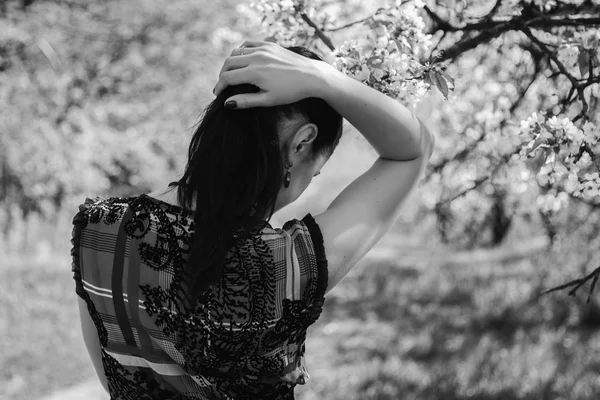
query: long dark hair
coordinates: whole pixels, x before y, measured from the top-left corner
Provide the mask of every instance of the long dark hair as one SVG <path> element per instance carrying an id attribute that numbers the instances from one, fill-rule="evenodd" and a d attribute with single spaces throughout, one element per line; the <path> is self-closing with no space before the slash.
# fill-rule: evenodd
<path id="1" fill-rule="evenodd" d="M 318 126 L 318 134 L 313 143 L 313 156 L 331 155 L 341 139 L 343 121 L 341 115 L 320 98 L 306 98 L 295 103 L 280 106 L 230 110 L 224 107 L 224 101 L 235 94 L 259 92 L 259 87 L 249 84 L 226 87 L 217 98 L 206 107 L 201 116 L 201 121 L 194 133 L 189 148 L 187 165 L 181 179 L 176 183 L 178 202 L 185 209 L 194 211 L 194 234 L 185 272 L 186 297 L 193 305 L 209 286 L 220 278 L 222 266 L 226 253 L 236 242 L 264 228 L 274 212 L 275 203 L 283 180 L 284 168 L 278 132 L 282 121 L 290 121 L 301 118 Z M 312 59 L 323 61 L 322 57 L 303 47 L 286 47 L 286 49 Z"/>

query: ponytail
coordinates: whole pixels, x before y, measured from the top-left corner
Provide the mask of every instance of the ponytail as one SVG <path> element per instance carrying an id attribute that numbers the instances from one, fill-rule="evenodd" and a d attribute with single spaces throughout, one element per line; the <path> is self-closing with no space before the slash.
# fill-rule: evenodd
<path id="1" fill-rule="evenodd" d="M 260 88 L 249 84 L 226 87 L 215 100 L 207 106 L 194 133 L 189 147 L 187 164 L 182 178 L 176 183 L 178 203 L 185 209 L 194 211 L 194 232 L 189 255 L 184 271 L 187 300 L 193 305 L 211 285 L 220 279 L 223 261 L 228 250 L 241 240 L 264 229 L 274 212 L 277 197 L 283 181 L 284 161 L 281 154 L 279 136 L 279 123 L 287 119 L 302 117 L 318 125 L 319 133 L 313 144 L 313 150 L 317 154 L 332 152 L 339 142 L 342 131 L 342 117 L 323 100 L 316 98 L 308 98 L 289 105 L 230 110 L 223 106 L 225 99 L 238 94 L 259 92 Z M 321 60 L 319 56 L 301 47 L 287 48 L 310 58 Z"/>

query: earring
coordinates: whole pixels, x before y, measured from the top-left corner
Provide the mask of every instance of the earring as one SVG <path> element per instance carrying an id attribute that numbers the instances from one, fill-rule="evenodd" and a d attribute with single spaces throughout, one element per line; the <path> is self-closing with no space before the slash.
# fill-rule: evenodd
<path id="1" fill-rule="evenodd" d="M 291 162 L 289 166 L 286 166 L 286 171 L 287 169 L 284 179 L 284 186 L 285 188 L 289 188 L 291 180 L 291 173 L 290 169 L 293 165 Z"/>

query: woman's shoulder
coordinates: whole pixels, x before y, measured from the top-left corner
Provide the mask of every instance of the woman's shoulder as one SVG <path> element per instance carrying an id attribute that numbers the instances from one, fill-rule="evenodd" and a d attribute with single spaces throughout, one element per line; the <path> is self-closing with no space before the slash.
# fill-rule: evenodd
<path id="1" fill-rule="evenodd" d="M 82 224 L 86 226 L 91 223 L 92 224 L 103 222 L 108 225 L 114 224 L 122 215 L 128 206 L 128 198 L 122 197 L 113 197 L 107 198 L 100 196 L 96 196 L 94 197 L 86 197 L 83 203 L 79 205 L 78 210 L 73 221 L 74 224 Z"/>
<path id="2" fill-rule="evenodd" d="M 93 223 L 95 224 L 102 223 L 106 225 L 112 225 L 120 221 L 127 215 L 127 219 L 144 217 L 145 218 L 151 218 L 160 224 L 162 222 L 166 223 L 174 219 L 184 222 L 184 225 L 193 221 L 193 213 L 180 207 L 148 194 L 140 194 L 140 195 L 125 197 L 110 197 L 106 198 L 102 196 L 86 197 L 83 203 L 79 204 L 79 209 L 74 218 L 74 222 Z"/>

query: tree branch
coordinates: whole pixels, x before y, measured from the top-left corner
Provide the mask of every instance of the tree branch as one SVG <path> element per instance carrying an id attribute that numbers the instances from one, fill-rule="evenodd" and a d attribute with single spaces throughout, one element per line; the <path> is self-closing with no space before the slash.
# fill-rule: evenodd
<path id="1" fill-rule="evenodd" d="M 437 202 L 436 206 L 444 205 L 451 202 L 473 190 L 491 178 L 496 169 L 506 164 L 511 158 L 514 154 L 518 154 L 521 149 L 521 146 L 518 146 L 514 151 L 505 154 L 500 157 L 498 162 L 490 168 L 490 172 L 484 176 L 477 179 L 473 181 L 473 186 L 463 190 L 460 192 L 444 200 Z"/>
<path id="2" fill-rule="evenodd" d="M 537 38 L 527 26 L 523 25 L 518 28 L 534 43 L 554 62 L 563 75 L 567 77 L 574 87 L 578 86 L 577 78 L 570 74 L 564 65 L 558 59 L 553 52 L 549 50 L 547 46 Z"/>
<path id="3" fill-rule="evenodd" d="M 462 196 L 475 189 L 483 183 L 487 181 L 491 176 L 491 174 L 487 175 L 473 181 L 473 185 L 452 196 L 447 199 L 441 201 L 436 205 L 444 205 L 452 202 L 458 198 Z"/>
<path id="4" fill-rule="evenodd" d="M 576 279 L 567 283 L 558 286 L 544 291 L 541 293 L 542 295 L 550 293 L 568 288 L 573 287 L 567 294 L 571 296 L 575 296 L 576 292 L 587 282 L 591 280 L 590 290 L 588 294 L 587 303 L 589 303 L 591 299 L 591 295 L 593 292 L 600 276 L 600 266 L 589 274 L 580 279 Z"/>
<path id="5" fill-rule="evenodd" d="M 461 26 L 454 26 L 440 17 L 426 5 L 422 7 L 434 23 L 430 33 L 440 30 L 444 32 L 462 32 L 475 31 L 480 33 L 472 38 L 462 40 L 447 49 L 442 51 L 436 60 L 443 61 L 454 58 L 461 54 L 478 46 L 508 31 L 528 29 L 530 33 L 530 28 L 548 28 L 562 26 L 600 26 L 600 17 L 595 16 L 600 14 L 600 7 L 593 7 L 584 14 L 570 15 L 566 16 L 562 15 L 533 14 L 525 12 L 515 17 L 491 18 L 497 10 L 500 2 L 496 2 L 491 11 L 484 17 L 476 22 L 468 23 Z M 558 13 L 563 11 L 555 11 Z"/>
<path id="6" fill-rule="evenodd" d="M 483 31 L 474 37 L 462 40 L 447 49 L 440 51 L 442 53 L 434 58 L 439 62 L 455 58 L 459 55 L 493 39 L 508 31 L 517 29 L 519 24 L 518 20 L 510 20 L 505 23 L 496 25 L 489 29 Z"/>
<path id="7" fill-rule="evenodd" d="M 328 29 L 324 29 L 324 30 L 329 32 L 333 32 L 345 29 L 358 24 L 363 23 L 373 18 L 373 16 L 369 16 L 360 20 L 354 21 L 338 27 Z"/>
<path id="8" fill-rule="evenodd" d="M 575 17 L 538 17 L 525 22 L 526 25 L 532 28 L 543 28 L 563 26 L 600 26 L 600 17 L 593 17 L 577 16 Z M 517 20 L 521 20 L 521 17 L 514 18 L 503 17 L 505 18 L 497 18 L 486 21 L 473 22 L 460 27 L 452 27 L 453 31 L 468 31 L 489 29 L 491 27 L 508 23 Z"/>
<path id="9" fill-rule="evenodd" d="M 453 26 L 448 22 L 444 20 L 435 13 L 426 5 L 423 8 L 436 25 L 434 30 L 442 30 L 448 32 L 453 32 L 458 31 L 463 29 L 459 28 Z"/>
<path id="10" fill-rule="evenodd" d="M 322 30 L 304 13 L 300 14 L 303 20 L 310 26 L 315 29 L 315 33 L 321 40 L 331 51 L 335 51 L 335 47 L 332 42 L 330 38 L 324 34 Z"/>
<path id="11" fill-rule="evenodd" d="M 475 140 L 468 145 L 463 149 L 459 151 L 453 155 L 448 157 L 429 167 L 429 174 L 438 173 L 451 161 L 458 161 L 462 160 L 474 150 L 475 150 L 480 143 L 485 139 L 486 133 L 487 132 L 483 132 L 480 137 Z"/>

